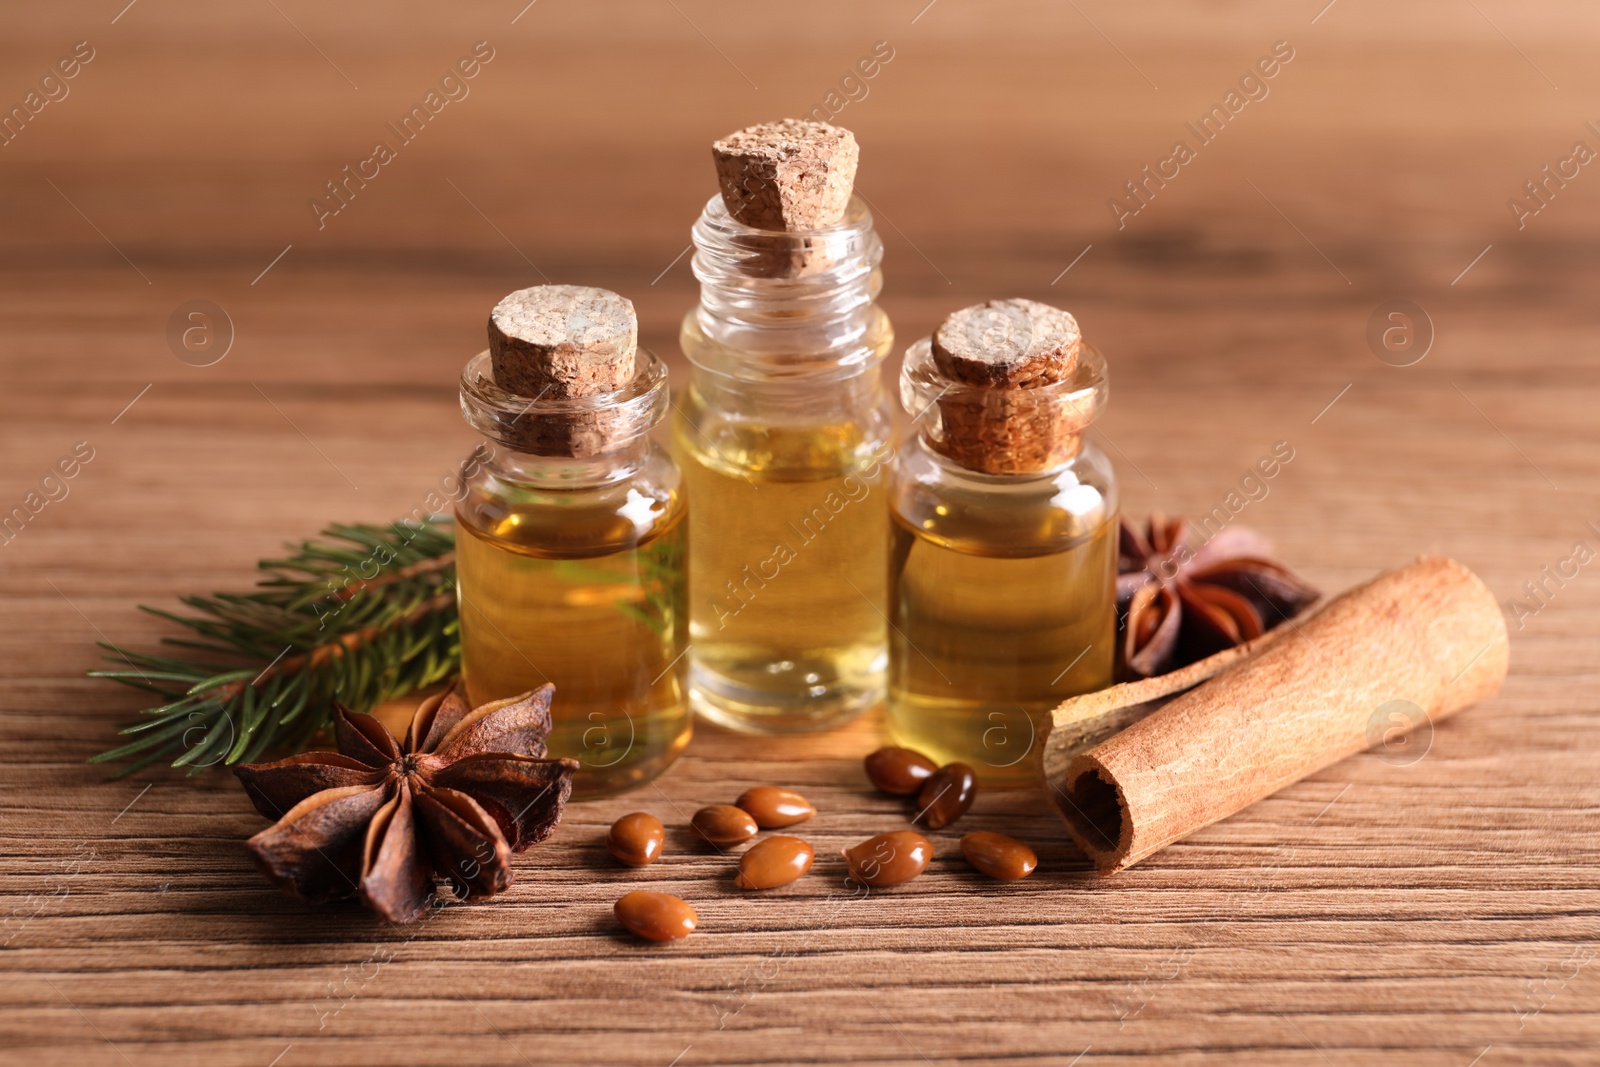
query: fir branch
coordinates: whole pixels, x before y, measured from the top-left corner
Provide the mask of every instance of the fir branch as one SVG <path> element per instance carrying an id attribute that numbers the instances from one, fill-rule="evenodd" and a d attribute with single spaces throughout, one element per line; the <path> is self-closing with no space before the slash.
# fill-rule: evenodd
<path id="1" fill-rule="evenodd" d="M 164 643 L 185 652 L 169 656 L 131 651 L 102 641 L 116 667 L 89 673 L 157 693 L 164 701 L 121 731 L 130 741 L 92 758 L 92 762 L 133 761 L 119 773 L 126 774 L 164 758 L 195 773 L 208 766 L 249 762 L 274 749 L 303 749 L 329 722 L 335 699 L 360 712 L 456 673 L 459 662 L 453 531 L 447 519 L 384 525 L 335 525 L 292 549 L 286 558 L 260 561 L 266 575 L 251 593 L 182 597 L 187 614 L 143 608 L 185 628 L 189 636 L 163 638 Z"/>

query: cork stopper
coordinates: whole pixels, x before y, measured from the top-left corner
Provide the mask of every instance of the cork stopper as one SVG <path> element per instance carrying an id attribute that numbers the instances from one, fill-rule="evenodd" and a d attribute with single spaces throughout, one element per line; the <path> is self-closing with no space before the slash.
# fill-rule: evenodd
<path id="1" fill-rule="evenodd" d="M 637 347 L 637 323 L 632 302 L 608 290 L 575 286 L 539 286 L 512 292 L 495 306 L 488 321 L 489 349 L 471 362 L 463 373 L 462 404 L 469 421 L 493 439 L 513 449 L 535 455 L 583 459 L 603 454 L 638 436 L 658 419 L 655 401 L 644 394 L 666 396 L 665 370 L 651 354 Z"/>
<path id="2" fill-rule="evenodd" d="M 1106 397 L 1104 363 L 1093 350 L 1082 346 L 1077 322 L 1069 313 L 1034 301 L 1014 299 L 988 302 L 951 313 L 934 335 L 909 349 L 902 373 L 902 398 L 909 410 L 934 416 L 926 436 L 933 448 L 963 467 L 986 474 L 1021 474 L 1053 470 L 1074 457 L 1082 447 L 1082 435 Z"/>
<path id="3" fill-rule="evenodd" d="M 940 370 L 956 381 L 979 386 L 1026 388 L 1065 379 L 1075 367 L 1081 335 L 1074 317 L 1065 311 L 1028 299 L 991 300 L 949 314 L 932 337 L 932 355 Z"/>
<path id="4" fill-rule="evenodd" d="M 938 401 L 945 430 L 937 450 L 965 468 L 987 474 L 1020 474 L 1050 470 L 1072 459 L 1081 448 L 1081 440 L 1073 428 L 1073 414 L 1056 406 L 1040 404 L 1027 394 L 1007 395 L 996 393 L 987 397 L 964 394 L 950 395 Z"/>
<path id="5" fill-rule="evenodd" d="M 505 391 L 494 379 L 490 353 L 485 349 L 466 363 L 460 378 L 460 404 L 466 421 L 492 441 L 516 451 L 539 456 L 586 460 L 613 452 L 648 435 L 670 408 L 667 368 L 649 349 L 638 349 L 635 377 L 618 391 L 573 399 L 531 398 Z"/>
<path id="6" fill-rule="evenodd" d="M 526 397 L 573 398 L 590 397 L 620 389 L 634 378 L 637 346 L 637 321 L 631 301 L 604 289 L 574 286 L 538 286 L 510 293 L 495 306 L 488 321 L 488 335 L 494 381 L 504 391 Z"/>
<path id="7" fill-rule="evenodd" d="M 836 224 L 843 218 L 850 199 L 859 158 L 857 141 L 849 130 L 814 121 L 786 119 L 747 127 L 713 143 L 712 152 L 723 200 L 731 217 L 744 225 L 770 231 L 801 232 L 819 230 Z"/>

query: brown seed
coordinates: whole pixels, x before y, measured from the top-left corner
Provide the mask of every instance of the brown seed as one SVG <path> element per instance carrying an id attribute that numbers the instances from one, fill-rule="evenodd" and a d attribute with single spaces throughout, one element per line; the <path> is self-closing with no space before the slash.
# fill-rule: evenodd
<path id="1" fill-rule="evenodd" d="M 878 887 L 894 885 L 909 881 L 922 873 L 933 854 L 933 846 L 925 837 L 913 831 L 894 831 L 875 836 L 843 852 L 852 876 L 867 885 Z"/>
<path id="2" fill-rule="evenodd" d="M 794 791 L 772 786 L 758 786 L 745 791 L 736 802 L 738 807 L 749 813 L 761 829 L 769 829 L 785 827 L 807 820 L 815 814 L 815 809 L 804 796 Z"/>
<path id="3" fill-rule="evenodd" d="M 865 757 L 864 764 L 868 778 L 877 789 L 893 795 L 912 795 L 938 769 L 937 764 L 919 752 L 904 747 L 884 746 Z"/>
<path id="4" fill-rule="evenodd" d="M 692 816 L 691 827 L 695 833 L 712 844 L 720 847 L 740 844 L 754 836 L 758 831 L 757 820 L 748 812 L 739 807 L 728 805 L 713 805 L 701 809 Z"/>
<path id="5" fill-rule="evenodd" d="M 621 924 L 635 935 L 654 941 L 666 941 L 686 937 L 696 929 L 698 919 L 694 909 L 681 899 L 667 894 L 638 890 L 627 893 L 614 904 L 614 913 Z"/>
<path id="6" fill-rule="evenodd" d="M 916 797 L 920 813 L 917 819 L 930 829 L 937 830 L 949 825 L 957 820 L 971 807 L 977 791 L 976 777 L 972 768 L 965 763 L 955 762 L 942 767 L 924 782 Z"/>
<path id="7" fill-rule="evenodd" d="M 978 871 L 998 880 L 1016 880 L 1028 876 L 1037 866 L 1037 856 L 1028 845 L 1007 835 L 986 831 L 974 831 L 963 836 L 960 843 L 961 852 Z"/>
<path id="8" fill-rule="evenodd" d="M 662 822 L 653 815 L 643 812 L 635 812 L 623 816 L 614 822 L 609 832 L 607 843 L 610 853 L 619 861 L 630 866 L 644 866 L 659 858 L 662 853 L 665 831 Z"/>
<path id="9" fill-rule="evenodd" d="M 810 844 L 797 837 L 777 835 L 756 844 L 741 856 L 738 873 L 734 884 L 741 889 L 765 889 L 785 885 L 797 880 L 811 868 L 814 858 L 814 850 Z"/>

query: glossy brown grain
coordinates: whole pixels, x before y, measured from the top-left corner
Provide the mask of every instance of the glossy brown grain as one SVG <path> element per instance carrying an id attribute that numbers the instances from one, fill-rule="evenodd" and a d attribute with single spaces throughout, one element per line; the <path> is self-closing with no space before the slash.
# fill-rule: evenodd
<path id="1" fill-rule="evenodd" d="M 758 786 L 747 790 L 738 798 L 737 807 L 749 813 L 761 829 L 769 829 L 786 827 L 807 820 L 815 814 L 815 809 L 804 796 L 795 791 L 773 786 Z"/>
<path id="2" fill-rule="evenodd" d="M 988 831 L 974 831 L 963 836 L 960 843 L 961 852 L 974 868 L 994 879 L 1008 881 L 1021 879 L 1036 870 L 1038 860 L 1035 852 L 1025 843 L 1007 835 Z"/>
<path id="3" fill-rule="evenodd" d="M 654 941 L 676 940 L 687 936 L 696 929 L 698 920 L 694 909 L 678 897 L 656 892 L 637 890 L 625 895 L 614 904 L 614 915 L 627 930 L 640 937 Z"/>
<path id="4" fill-rule="evenodd" d="M 869 754 L 863 761 L 866 774 L 875 788 L 892 795 L 906 796 L 917 792 L 924 782 L 938 770 L 935 762 L 918 751 L 896 746 L 884 746 Z"/>
<path id="5" fill-rule="evenodd" d="M 691 819 L 691 828 L 697 835 L 714 845 L 721 847 L 736 845 L 747 841 L 758 832 L 758 821 L 742 808 L 730 805 L 713 805 L 698 810 Z"/>
<path id="6" fill-rule="evenodd" d="M 793 836 L 777 835 L 757 843 L 741 856 L 738 874 L 735 879 L 735 886 L 746 890 L 774 888 L 794 882 L 808 872 L 814 860 L 814 850 L 808 842 Z"/>
<path id="7" fill-rule="evenodd" d="M 867 885 L 877 887 L 891 886 L 909 881 L 923 872 L 933 855 L 933 847 L 927 838 L 913 831 L 894 831 L 875 836 L 843 852 L 852 877 Z"/>
<path id="8" fill-rule="evenodd" d="M 944 766 L 927 779 L 918 792 L 917 801 L 919 810 L 918 821 L 930 829 L 940 829 L 953 823 L 971 808 L 977 792 L 976 776 L 972 768 L 965 763 L 955 762 Z"/>
<path id="9" fill-rule="evenodd" d="M 653 815 L 643 812 L 634 812 L 621 817 L 611 826 L 607 841 L 608 850 L 618 861 L 631 866 L 644 866 L 656 860 L 661 854 L 664 846 L 665 830 L 661 821 Z"/>

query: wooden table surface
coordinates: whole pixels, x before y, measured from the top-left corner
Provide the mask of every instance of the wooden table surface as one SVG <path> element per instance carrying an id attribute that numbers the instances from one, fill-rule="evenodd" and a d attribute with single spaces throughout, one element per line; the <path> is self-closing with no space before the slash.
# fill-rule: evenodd
<path id="1" fill-rule="evenodd" d="M 24 1064 L 471 1064 L 1114 1063 L 1494 1065 L 1600 1063 L 1600 787 L 1596 781 L 1600 515 L 1599 174 L 1574 160 L 1574 141 L 1600 149 L 1600 21 L 1581 3 L 1300 1 L 1203 5 L 895 0 L 766 9 L 701 0 L 580 5 L 566 0 L 403 6 L 114 0 L 9 9 L 0 36 L 0 105 L 16 104 L 83 41 L 94 54 L 0 149 L 0 512 L 19 504 L 82 441 L 94 459 L 0 551 L 0 736 L 8 755 L 0 781 L 0 1062 Z M 1431 549 L 1462 559 L 1507 603 L 1513 666 L 1501 695 L 1437 728 L 1422 759 L 1351 758 L 1107 880 L 1091 875 L 1038 794 L 986 793 L 959 829 L 1002 828 L 1038 845 L 1041 871 L 1004 887 L 973 876 L 944 831 L 930 874 L 896 891 L 846 898 L 838 847 L 905 822 L 901 806 L 866 789 L 858 758 L 877 743 L 876 717 L 827 736 L 769 744 L 705 728 L 660 783 L 619 799 L 573 806 L 555 840 L 521 857 L 505 897 L 393 929 L 354 909 L 309 910 L 274 892 L 249 865 L 241 841 L 263 825 L 230 776 L 148 771 L 122 781 L 84 762 L 141 703 L 136 693 L 86 678 L 100 638 L 149 648 L 165 629 L 135 606 L 250 583 L 255 560 L 333 520 L 382 520 L 411 511 L 470 445 L 453 386 L 497 297 L 542 279 L 610 287 L 636 300 L 645 341 L 681 367 L 674 330 L 696 291 L 681 250 L 713 182 L 706 142 L 740 125 L 823 106 L 864 144 L 860 188 L 876 208 L 887 247 L 885 302 L 904 347 L 956 306 L 1024 294 L 1068 306 L 1112 361 L 1113 403 L 1096 435 L 1117 461 L 1129 513 L 1209 511 L 1280 440 L 1295 458 L 1240 516 L 1325 589 L 1339 589 Z M 802 788 L 821 810 L 806 830 L 823 858 L 802 883 L 755 898 L 731 888 L 732 862 L 686 843 L 685 813 L 764 781 Z M 494 51 L 471 85 L 320 227 L 310 203 L 481 40 Z M 1294 57 L 1120 229 L 1107 201 L 1153 165 L 1280 40 Z M 609 905 L 631 886 L 674 891 L 699 908 L 702 930 L 682 944 L 649 947 L 617 935 Z M 643 807 L 674 825 L 667 859 L 639 873 L 613 867 L 600 844 L 609 821 Z M 166 323 L 190 299 L 223 307 L 235 330 L 226 358 L 203 368 L 175 357 Z M 1425 308 L 1434 338 L 1420 363 L 1380 360 L 1366 338 L 1375 308 L 1401 298 Z M 880 40 L 893 52 L 871 79 L 828 96 Z M 1507 202 L 1537 178 L 1546 192 L 1517 218 Z"/>

